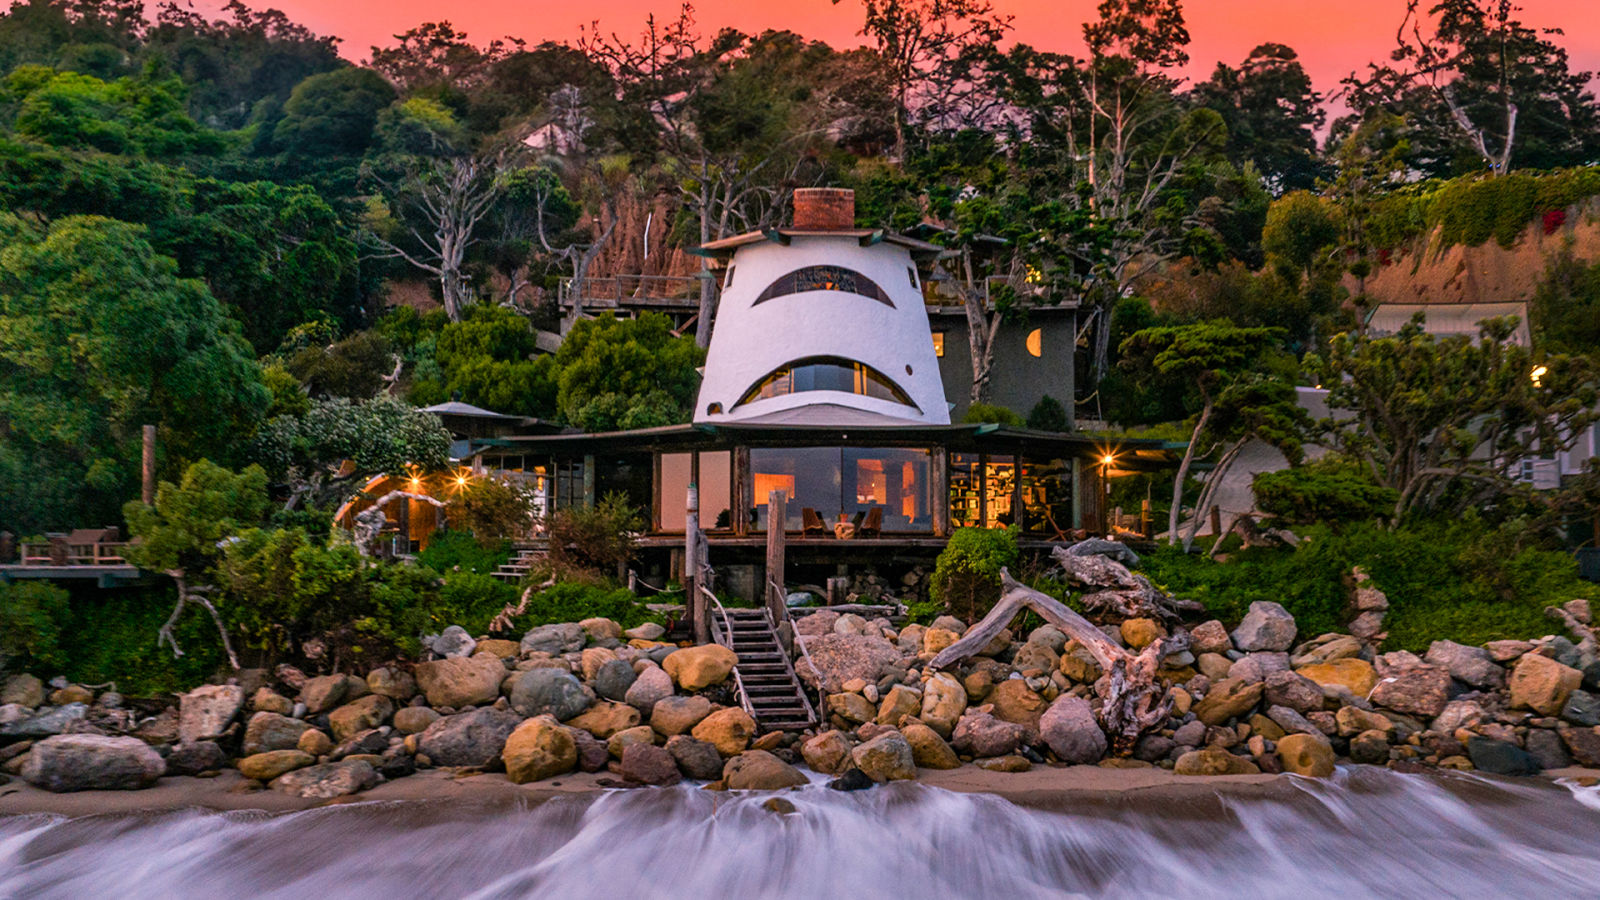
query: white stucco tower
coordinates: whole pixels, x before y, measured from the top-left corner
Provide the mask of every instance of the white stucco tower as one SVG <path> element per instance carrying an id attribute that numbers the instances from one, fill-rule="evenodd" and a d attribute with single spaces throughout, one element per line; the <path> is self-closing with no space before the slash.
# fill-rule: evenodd
<path id="1" fill-rule="evenodd" d="M 877 424 L 948 424 L 950 420 L 922 292 L 922 268 L 940 252 L 937 246 L 877 230 L 855 228 L 853 192 L 840 188 L 796 189 L 794 226 L 742 235 L 706 244 L 699 252 L 725 262 L 722 291 L 694 419 L 706 423 L 751 422 L 821 426 L 855 426 Z"/>

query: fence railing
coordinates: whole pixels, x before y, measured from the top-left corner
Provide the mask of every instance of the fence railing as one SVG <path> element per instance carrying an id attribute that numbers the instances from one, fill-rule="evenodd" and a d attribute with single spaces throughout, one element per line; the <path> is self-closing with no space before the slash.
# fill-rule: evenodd
<path id="1" fill-rule="evenodd" d="M 585 304 L 639 302 L 647 304 L 651 301 L 670 302 L 686 302 L 699 300 L 701 278 L 696 275 L 623 275 L 585 278 L 575 289 L 575 279 L 564 279 L 560 282 L 558 296 L 563 306 L 571 305 L 575 298 Z"/>
<path id="2" fill-rule="evenodd" d="M 130 542 L 99 542 L 88 544 L 72 544 L 60 538 L 42 542 L 21 542 L 20 547 L 21 564 L 26 565 L 86 566 L 115 566 L 128 564 L 123 552 Z"/>

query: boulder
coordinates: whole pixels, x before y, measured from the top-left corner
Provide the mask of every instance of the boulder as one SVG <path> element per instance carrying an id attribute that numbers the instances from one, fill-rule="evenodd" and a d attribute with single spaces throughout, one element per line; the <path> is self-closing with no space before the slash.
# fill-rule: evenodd
<path id="1" fill-rule="evenodd" d="M 911 748 L 914 763 L 917 767 L 933 769 L 950 769 L 959 768 L 961 763 L 953 748 L 931 728 L 920 722 L 909 722 L 901 729 L 902 735 Z"/>
<path id="2" fill-rule="evenodd" d="M 331 710 L 344 700 L 349 686 L 344 675 L 335 674 L 310 678 L 306 680 L 298 695 L 298 701 L 305 705 L 307 715 L 315 715 Z"/>
<path id="3" fill-rule="evenodd" d="M 668 749 L 651 744 L 635 743 L 626 747 L 621 758 L 620 772 L 623 778 L 630 782 L 648 785 L 664 786 L 678 783 L 682 777 L 677 761 Z"/>
<path id="4" fill-rule="evenodd" d="M 192 743 L 217 737 L 222 735 L 244 704 L 244 691 L 236 685 L 205 685 L 180 696 L 178 735 L 180 743 Z"/>
<path id="5" fill-rule="evenodd" d="M 994 687 L 985 701 L 993 707 L 992 714 L 997 718 L 1024 726 L 1027 733 L 1026 741 L 1032 743 L 1037 741 L 1040 733 L 1040 720 L 1049 704 L 1022 679 L 1013 678 L 1002 681 Z"/>
<path id="6" fill-rule="evenodd" d="M 851 745 L 843 733 L 837 730 L 829 730 L 816 735 L 804 742 L 800 749 L 802 757 L 810 768 L 819 773 L 834 775 L 840 774 L 851 765 Z"/>
<path id="7" fill-rule="evenodd" d="M 1538 760 L 1521 748 L 1508 741 L 1473 736 L 1467 742 L 1467 753 L 1474 767 L 1481 771 L 1502 775 L 1536 775 L 1542 770 Z"/>
<path id="8" fill-rule="evenodd" d="M 391 666 L 385 666 L 374 669 L 368 673 L 366 681 L 370 692 L 375 695 L 384 696 L 401 703 L 411 700 L 417 693 L 416 682 L 410 672 Z"/>
<path id="9" fill-rule="evenodd" d="M 1586 726 L 1600 725 L 1600 695 L 1581 690 L 1573 690 L 1569 696 L 1560 713 L 1562 719 L 1575 725 Z"/>
<path id="10" fill-rule="evenodd" d="M 924 656 L 932 656 L 936 655 L 956 642 L 960 638 L 954 631 L 937 627 L 929 627 L 923 631 L 920 652 Z"/>
<path id="11" fill-rule="evenodd" d="M 1552 716 L 1559 715 L 1570 696 L 1582 683 L 1582 672 L 1536 653 L 1527 653 L 1517 661 L 1509 681 L 1511 704 L 1514 708 L 1530 708 L 1543 715 Z"/>
<path id="12" fill-rule="evenodd" d="M 442 658 L 461 658 L 470 657 L 476 649 L 477 642 L 460 625 L 449 625 L 439 635 L 424 637 L 422 643 L 435 655 Z"/>
<path id="13" fill-rule="evenodd" d="M 32 709 L 42 705 L 45 700 L 45 685 L 36 677 L 30 674 L 23 673 L 8 677 L 0 689 L 0 705 L 15 704 Z"/>
<path id="14" fill-rule="evenodd" d="M 1215 653 L 1222 654 L 1234 648 L 1224 625 L 1219 620 L 1210 620 L 1197 625 L 1190 630 L 1191 648 L 1195 653 Z"/>
<path id="15" fill-rule="evenodd" d="M 1572 764 L 1572 760 L 1567 753 L 1557 732 L 1549 729 L 1535 728 L 1529 730 L 1525 738 L 1525 749 L 1539 764 L 1542 769 L 1557 769 L 1564 768 Z"/>
<path id="16" fill-rule="evenodd" d="M 417 664 L 414 670 L 416 681 L 431 706 L 459 708 L 493 703 L 500 695 L 500 686 L 506 675 L 505 667 L 499 659 L 491 656 L 441 659 Z"/>
<path id="17" fill-rule="evenodd" d="M 952 745 L 959 752 L 975 757 L 993 757 L 1011 754 L 1022 744 L 1028 734 L 1023 726 L 995 718 L 986 705 L 969 710 L 963 715 L 953 732 Z"/>
<path id="18" fill-rule="evenodd" d="M 1265 689 L 1262 683 L 1249 684 L 1239 679 L 1231 677 L 1212 686 L 1207 695 L 1193 706 L 1193 712 L 1200 721 L 1207 725 L 1221 725 L 1231 718 L 1245 715 L 1262 697 Z"/>
<path id="19" fill-rule="evenodd" d="M 820 680 L 824 693 L 838 693 L 845 682 L 857 677 L 875 684 L 884 669 L 899 662 L 901 657 L 894 645 L 880 637 L 863 635 L 845 635 L 830 633 L 802 639 L 812 665 L 797 664 L 798 675 L 810 686 L 815 688 Z"/>
<path id="20" fill-rule="evenodd" d="M 1231 665 L 1227 677 L 1250 682 L 1264 682 L 1269 675 L 1290 670 L 1288 654 L 1283 652 L 1259 651 L 1246 654 Z"/>
<path id="21" fill-rule="evenodd" d="M 1339 735 L 1347 737 L 1369 731 L 1377 731 L 1391 737 L 1395 732 L 1395 726 L 1389 718 L 1375 711 L 1366 711 L 1355 707 L 1348 706 L 1339 708 L 1335 715 Z"/>
<path id="22" fill-rule="evenodd" d="M 1289 734 L 1278 740 L 1277 750 L 1284 772 L 1305 777 L 1321 778 L 1331 776 L 1335 770 L 1335 759 L 1333 750 L 1328 742 L 1306 734 Z"/>
<path id="23" fill-rule="evenodd" d="M 712 705 L 708 699 L 702 696 L 670 696 L 654 702 L 650 717 L 650 725 L 656 732 L 669 737 L 688 733 L 711 713 Z"/>
<path id="24" fill-rule="evenodd" d="M 412 734 L 421 733 L 441 717 L 437 711 L 427 707 L 404 707 L 394 713 L 393 720 L 394 727 L 402 734 Z"/>
<path id="25" fill-rule="evenodd" d="M 922 720 L 942 736 L 950 736 L 967 707 L 967 694 L 959 681 L 951 674 L 939 672 L 930 677 L 923 685 L 923 697 L 921 711 Z"/>
<path id="26" fill-rule="evenodd" d="M 851 759 L 855 766 L 877 782 L 881 783 L 897 780 L 914 780 L 916 776 L 916 766 L 912 747 L 899 731 L 890 731 L 873 738 L 855 747 L 851 753 Z"/>
<path id="27" fill-rule="evenodd" d="M 1373 703 L 1401 713 L 1432 718 L 1438 715 L 1449 701 L 1451 679 L 1448 671 L 1441 667 L 1424 664 L 1410 664 L 1386 670 L 1369 696 Z"/>
<path id="28" fill-rule="evenodd" d="M 1233 645 L 1241 651 L 1287 651 L 1293 643 L 1296 632 L 1296 624 L 1292 615 L 1278 603 L 1267 601 L 1256 601 L 1251 604 L 1247 613 L 1231 634 Z"/>
<path id="29" fill-rule="evenodd" d="M 1390 754 L 1390 746 L 1384 731 L 1371 730 L 1358 733 L 1352 738 L 1349 745 L 1349 757 L 1353 762 L 1372 765 L 1383 765 L 1388 762 Z"/>
<path id="30" fill-rule="evenodd" d="M 826 699 L 827 705 L 827 712 L 852 725 L 873 721 L 876 715 L 876 709 L 862 694 L 842 692 L 828 695 Z"/>
<path id="31" fill-rule="evenodd" d="M 626 704 L 612 701 L 601 701 L 579 715 L 568 720 L 568 724 L 586 731 L 601 740 L 606 740 L 619 731 L 640 725 L 641 717 L 638 710 Z"/>
<path id="32" fill-rule="evenodd" d="M 226 762 L 226 754 L 215 741 L 200 741 L 195 743 L 180 744 L 172 748 L 165 758 L 166 776 L 192 776 L 204 772 L 221 770 Z"/>
<path id="33" fill-rule="evenodd" d="M 1534 649 L 1534 645 L 1531 641 L 1519 640 L 1498 640 L 1489 642 L 1484 645 L 1492 660 L 1502 664 L 1516 660 L 1526 653 Z"/>
<path id="34" fill-rule="evenodd" d="M 1600 767 L 1600 726 L 1589 728 L 1562 728 L 1558 733 L 1573 759 L 1578 765 L 1590 767 Z"/>
<path id="35" fill-rule="evenodd" d="M 737 662 L 737 655 L 731 650 L 718 644 L 708 644 L 678 650 L 668 655 L 661 666 L 678 686 L 687 691 L 697 691 L 723 683 L 728 678 Z"/>
<path id="36" fill-rule="evenodd" d="M 1045 743 L 1061 761 L 1071 764 L 1090 764 L 1098 762 L 1106 753 L 1108 740 L 1096 720 L 1092 708 L 1087 700 L 1071 694 L 1061 694 L 1049 707 L 1040 718 L 1040 733 Z"/>
<path id="37" fill-rule="evenodd" d="M 561 721 L 571 720 L 589 708 L 593 698 L 580 681 L 568 670 L 552 668 L 535 668 L 513 676 L 509 699 L 512 708 L 525 717 L 550 715 Z"/>
<path id="38" fill-rule="evenodd" d="M 674 695 L 674 686 L 672 678 L 660 666 L 651 664 L 638 671 L 635 680 L 627 690 L 623 699 L 645 716 L 651 716 L 654 706 L 658 703 Z"/>
<path id="39" fill-rule="evenodd" d="M 1291 667 L 1298 669 L 1304 666 L 1325 663 L 1358 656 L 1363 648 L 1362 642 L 1353 636 L 1341 634 L 1328 633 L 1309 640 L 1294 648 L 1291 658 Z"/>
<path id="40" fill-rule="evenodd" d="M 1173 770 L 1176 775 L 1199 776 L 1246 775 L 1260 774 L 1259 766 L 1249 760 L 1223 750 L 1213 749 L 1200 749 L 1186 752 L 1177 759 Z"/>
<path id="41" fill-rule="evenodd" d="M 543 714 L 521 722 L 505 739 L 501 755 L 508 779 L 519 785 L 571 772 L 579 764 L 576 744 L 570 733 L 551 715 Z"/>
<path id="42" fill-rule="evenodd" d="M 46 737 L 34 743 L 24 758 L 20 773 L 23 779 L 36 787 L 53 792 L 67 792 L 87 790 L 135 790 L 152 786 L 166 772 L 165 762 L 157 752 L 138 738 L 80 734 L 63 734 Z"/>
<path id="43" fill-rule="evenodd" d="M 568 725 L 563 725 L 563 729 L 573 738 L 577 754 L 577 768 L 581 771 L 590 773 L 604 771 L 608 768 L 611 758 L 606 742 L 601 741 L 588 732 Z"/>
<path id="44" fill-rule="evenodd" d="M 698 780 L 711 781 L 721 777 L 723 766 L 723 758 L 714 745 L 683 734 L 677 734 L 668 739 L 665 748 L 685 776 Z"/>
<path id="45" fill-rule="evenodd" d="M 627 747 L 639 743 L 656 744 L 656 734 L 649 725 L 639 725 L 631 728 L 624 729 L 613 734 L 605 741 L 610 756 L 621 759 Z"/>
<path id="46" fill-rule="evenodd" d="M 586 633 L 578 623 L 558 623 L 536 627 L 525 634 L 519 643 L 522 653 L 544 652 L 553 655 L 581 651 L 586 643 Z"/>
<path id="47" fill-rule="evenodd" d="M 753 719 L 742 709 L 730 707 L 713 712 L 691 729 L 692 737 L 712 744 L 724 757 L 734 757 L 743 752 L 756 733 L 757 727 Z"/>
<path id="48" fill-rule="evenodd" d="M 601 667 L 607 662 L 617 660 L 618 656 L 614 650 L 603 647 L 590 647 L 583 650 L 580 655 L 579 669 L 582 679 L 586 682 L 593 682 Z"/>
<path id="49" fill-rule="evenodd" d="M 1135 649 L 1142 649 L 1157 640 L 1166 636 L 1166 631 L 1156 620 L 1142 617 L 1137 617 L 1124 620 L 1120 626 L 1120 633 L 1125 644 L 1129 647 Z"/>
<path id="50" fill-rule="evenodd" d="M 329 727 L 336 741 L 343 741 L 360 732 L 376 728 L 386 722 L 393 713 L 393 702 L 386 696 L 371 694 L 335 709 L 329 716 Z"/>
<path id="51" fill-rule="evenodd" d="M 601 664 L 597 670 L 592 680 L 595 692 L 602 698 L 618 701 L 626 701 L 628 692 L 638 677 L 632 665 L 621 659 L 614 658 Z"/>
<path id="52" fill-rule="evenodd" d="M 1266 704 L 1289 707 L 1303 713 L 1322 709 L 1324 697 L 1323 689 L 1317 682 L 1291 671 L 1280 671 L 1269 674 L 1264 681 L 1264 696 Z"/>
<path id="53" fill-rule="evenodd" d="M 623 635 L 623 630 L 617 622 L 604 617 L 595 617 L 582 620 L 577 624 L 591 641 L 619 641 Z"/>
<path id="54" fill-rule="evenodd" d="M 803 773 L 767 751 L 751 750 L 736 755 L 726 761 L 723 770 L 723 776 L 729 790 L 779 790 L 807 785 L 809 781 Z"/>
<path id="55" fill-rule="evenodd" d="M 1198 720 L 1193 720 L 1182 725 L 1174 731 L 1172 738 L 1177 746 L 1192 747 L 1199 746 L 1205 739 L 1207 727 L 1204 723 Z"/>
<path id="56" fill-rule="evenodd" d="M 1452 677 L 1471 686 L 1487 690 L 1499 689 L 1505 685 L 1506 671 L 1494 661 L 1486 649 L 1471 647 L 1442 639 L 1431 644 L 1424 658 L 1427 663 L 1445 668 Z"/>
<path id="57" fill-rule="evenodd" d="M 1199 671 L 1214 682 L 1227 678 L 1233 665 L 1233 660 L 1219 653 L 1208 652 L 1199 655 L 1197 659 L 1197 667 Z"/>
<path id="58" fill-rule="evenodd" d="M 327 799 L 354 794 L 375 786 L 379 781 L 379 775 L 369 763 L 363 760 L 347 760 L 302 768 L 282 775 L 271 783 L 271 789 L 304 799 Z"/>
<path id="59" fill-rule="evenodd" d="M 483 708 L 441 718 L 421 732 L 417 744 L 419 753 L 426 756 L 437 766 L 485 767 L 500 757 L 508 737 L 522 720 L 513 712 L 492 708 Z"/>
<path id="60" fill-rule="evenodd" d="M 1287 707 L 1273 706 L 1266 709 L 1266 715 L 1269 719 L 1286 733 L 1303 733 L 1326 738 L 1323 732 L 1305 716 Z"/>
<path id="61" fill-rule="evenodd" d="M 656 641 L 665 635 L 665 628 L 658 623 L 648 622 L 623 632 L 623 636 L 630 640 Z"/>
<path id="62" fill-rule="evenodd" d="M 904 716 L 917 717 L 921 712 L 923 695 L 921 691 L 904 685 L 895 684 L 884 696 L 879 706 L 874 721 L 880 724 L 898 726 Z"/>
<path id="63" fill-rule="evenodd" d="M 250 702 L 250 706 L 253 711 L 266 711 L 288 716 L 293 712 L 294 702 L 268 687 L 261 687 L 253 695 Z"/>
<path id="64" fill-rule="evenodd" d="M 1091 653 L 1075 640 L 1067 642 L 1059 660 L 1058 669 L 1065 677 L 1074 682 L 1084 684 L 1093 684 L 1102 674 L 1099 666 Z"/>
<path id="65" fill-rule="evenodd" d="M 240 752 L 247 756 L 269 751 L 295 749 L 302 734 L 313 727 L 309 723 L 270 712 L 256 712 L 248 721 Z"/>
<path id="66" fill-rule="evenodd" d="M 312 728 L 302 733 L 295 748 L 313 757 L 320 757 L 332 754 L 335 749 L 335 744 L 329 736 L 318 729 Z M 378 734 L 379 732 L 373 731 L 362 734 Z"/>
<path id="67" fill-rule="evenodd" d="M 236 768 L 245 777 L 265 782 L 269 782 L 290 771 L 312 765 L 317 761 L 315 757 L 297 749 L 269 751 L 252 755 L 239 759 L 236 763 Z"/>
<path id="68" fill-rule="evenodd" d="M 1337 685 L 1346 688 L 1355 696 L 1366 698 L 1377 684 L 1378 678 L 1372 663 L 1356 658 L 1342 658 L 1334 660 L 1297 667 L 1296 673 L 1324 687 Z"/>
<path id="69" fill-rule="evenodd" d="M 389 748 L 390 730 L 385 728 L 374 728 L 351 735 L 329 751 L 325 742 L 315 740 L 312 736 L 320 736 L 320 732 L 311 731 L 302 736 L 302 745 L 299 749 L 308 753 L 314 748 L 322 752 L 311 754 L 315 756 L 327 755 L 333 760 L 370 755 L 381 756 Z"/>
<path id="70" fill-rule="evenodd" d="M 1019 671 L 1039 670 L 1047 674 L 1059 666 L 1059 653 L 1050 646 L 1043 643 L 1030 640 L 1017 651 L 1013 658 L 1013 666 Z"/>

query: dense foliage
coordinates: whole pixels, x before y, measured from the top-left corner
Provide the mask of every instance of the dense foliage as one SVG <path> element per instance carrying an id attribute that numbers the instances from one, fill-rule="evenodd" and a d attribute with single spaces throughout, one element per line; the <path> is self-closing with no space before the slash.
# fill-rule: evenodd
<path id="1" fill-rule="evenodd" d="M 940 554 L 930 581 L 930 597 L 943 604 L 945 611 L 970 623 L 976 622 L 1000 599 L 1000 569 L 1015 566 L 1020 555 L 1014 531 L 1007 529 L 959 528 L 953 533 L 946 547 Z"/>

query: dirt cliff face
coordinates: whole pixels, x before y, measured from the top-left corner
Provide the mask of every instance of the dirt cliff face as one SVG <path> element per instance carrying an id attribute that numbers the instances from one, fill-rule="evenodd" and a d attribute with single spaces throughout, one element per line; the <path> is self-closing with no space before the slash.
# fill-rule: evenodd
<path id="1" fill-rule="evenodd" d="M 1474 248 L 1460 245 L 1438 249 L 1438 230 L 1394 253 L 1366 279 L 1366 290 L 1373 303 L 1467 303 L 1521 301 L 1531 299 L 1551 260 L 1570 239 L 1575 258 L 1591 262 L 1600 261 L 1600 201 L 1592 201 L 1567 211 L 1566 221 L 1548 234 L 1541 220 L 1530 223 L 1515 246 L 1508 250 L 1492 239 Z M 1360 289 L 1355 278 L 1346 275 L 1345 285 L 1353 295 Z"/>

